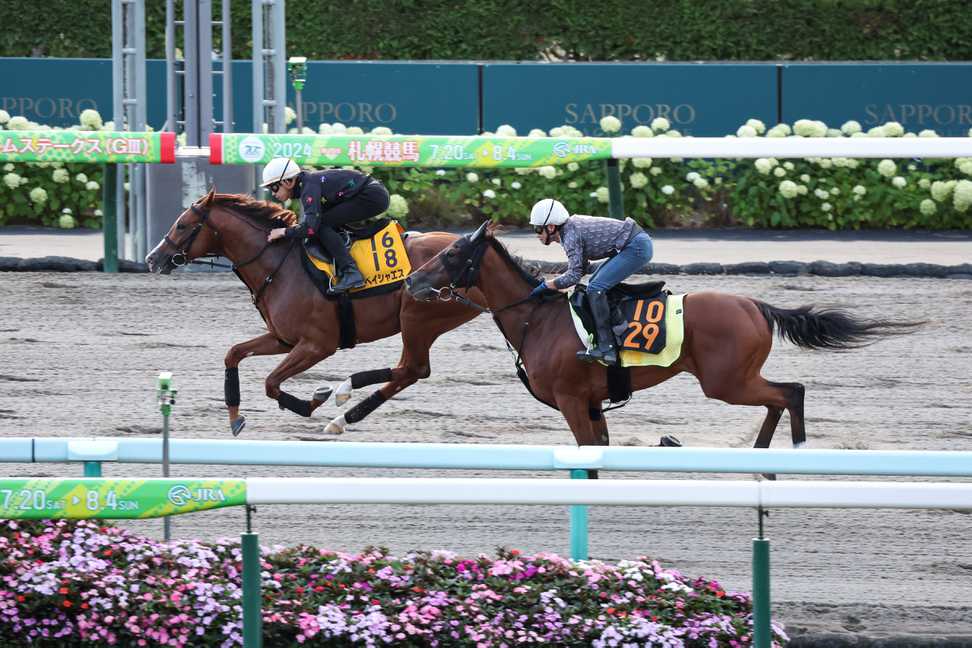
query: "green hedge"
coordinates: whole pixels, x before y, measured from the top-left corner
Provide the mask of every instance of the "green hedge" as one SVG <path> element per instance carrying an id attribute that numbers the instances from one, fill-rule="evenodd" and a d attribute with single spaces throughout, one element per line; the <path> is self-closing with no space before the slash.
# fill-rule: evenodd
<path id="1" fill-rule="evenodd" d="M 972 22 L 968 0 L 601 0 L 481 0 L 459 3 L 454 0 L 304 0 L 287 4 L 288 53 L 316 59 L 394 59 L 537 60 L 547 56 L 576 60 L 972 60 Z M 80 0 L 58 4 L 55 12 L 45 3 L 22 3 L 16 7 L 16 20 L 5 21 L 4 39 L 0 43 L 0 56 L 107 57 L 111 56 L 111 16 L 109 0 Z M 250 58 L 250 0 L 233 0 L 234 57 Z M 164 2 L 146 2 L 149 57 L 164 58 Z M 176 2 L 180 18 L 182 2 Z"/>

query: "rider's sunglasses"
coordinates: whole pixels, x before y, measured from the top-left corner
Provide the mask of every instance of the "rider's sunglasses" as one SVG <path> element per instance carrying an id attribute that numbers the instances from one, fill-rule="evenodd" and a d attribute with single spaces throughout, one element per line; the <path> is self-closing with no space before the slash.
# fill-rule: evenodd
<path id="1" fill-rule="evenodd" d="M 268 186 L 268 190 L 269 189 L 271 193 L 276 193 L 282 184 L 279 182 L 275 182 L 269 185 Z"/>
<path id="2" fill-rule="evenodd" d="M 536 234 L 540 234 L 541 233 L 546 229 L 545 226 L 534 226 L 534 230 Z"/>

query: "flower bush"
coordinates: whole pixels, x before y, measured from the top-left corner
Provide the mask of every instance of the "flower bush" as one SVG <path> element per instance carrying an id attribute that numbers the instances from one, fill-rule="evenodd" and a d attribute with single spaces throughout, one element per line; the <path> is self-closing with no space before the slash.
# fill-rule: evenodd
<path id="1" fill-rule="evenodd" d="M 972 229 L 972 158 L 908 160 L 880 160 L 840 158 L 772 159 L 719 159 L 643 158 L 619 161 L 625 213 L 648 227 L 676 226 L 821 227 L 830 229 L 895 228 Z M 388 214 L 413 226 L 464 226 L 483 218 L 514 224 L 526 224 L 531 205 L 541 198 L 555 196 L 576 213 L 606 215 L 609 196 L 602 162 L 572 163 L 561 166 L 513 169 L 483 169 L 361 168 L 382 180 L 394 196 Z M 0 223 L 38 223 L 50 226 L 100 227 L 101 165 L 7 164 L 0 169 Z M 752 118 L 738 128 L 734 137 L 936 137 L 932 130 L 910 133 L 895 121 L 865 130 L 853 119 L 836 128 L 819 121 L 803 119 L 770 127 Z M 635 126 L 627 137 L 681 137 L 665 118 L 657 117 L 648 125 Z M 0 129 L 45 128 L 0 110 Z M 528 137 L 578 137 L 582 133 L 567 124 L 548 131 L 530 130 Z M 363 129 L 338 123 L 318 125 L 319 134 L 361 134 Z M 86 109 L 80 116 L 81 128 L 108 128 L 96 111 Z M 621 120 L 609 115 L 599 123 L 603 132 L 620 135 Z M 512 126 L 500 125 L 495 134 L 503 136 L 518 135 Z M 380 135 L 392 134 L 387 127 L 379 127 L 370 132 Z M 72 219 L 61 218 L 68 208 Z"/>
<path id="2" fill-rule="evenodd" d="M 497 557 L 462 558 L 445 551 L 417 552 L 396 558 L 383 549 L 370 548 L 359 554 L 346 554 L 301 546 L 262 548 L 262 619 L 265 645 L 511 646 L 515 644 L 547 644 L 581 646 L 751 646 L 751 602 L 747 594 L 727 591 L 714 580 L 690 579 L 647 558 L 610 564 L 597 561 L 574 562 L 552 554 L 522 555 L 514 550 L 499 550 Z M 157 543 L 119 528 L 90 521 L 58 521 L 0 523 L 0 641 L 6 646 L 241 646 L 241 553 L 234 541 Z M 781 626 L 774 625 L 775 646 L 788 640 Z"/>

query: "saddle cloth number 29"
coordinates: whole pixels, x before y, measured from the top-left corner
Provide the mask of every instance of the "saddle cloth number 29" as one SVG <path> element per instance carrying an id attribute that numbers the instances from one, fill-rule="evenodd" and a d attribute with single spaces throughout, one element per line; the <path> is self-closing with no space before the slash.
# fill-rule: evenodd
<path id="1" fill-rule="evenodd" d="M 651 353 L 658 353 L 665 347 L 665 341 L 664 322 L 666 307 L 665 299 L 656 299 L 650 300 L 640 299 L 635 302 L 633 315 L 629 312 L 630 306 L 624 309 L 629 318 L 627 326 L 628 330 L 621 348 L 627 350 Z"/>

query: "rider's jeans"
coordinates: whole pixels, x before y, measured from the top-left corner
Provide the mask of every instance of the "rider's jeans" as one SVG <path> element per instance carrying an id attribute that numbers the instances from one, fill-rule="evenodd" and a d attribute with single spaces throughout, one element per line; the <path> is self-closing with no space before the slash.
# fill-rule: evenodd
<path id="1" fill-rule="evenodd" d="M 603 263 L 589 280 L 588 291 L 607 290 L 621 282 L 634 273 L 640 270 L 651 260 L 653 253 L 653 241 L 647 233 L 641 232 L 634 237 L 617 255 Z"/>

